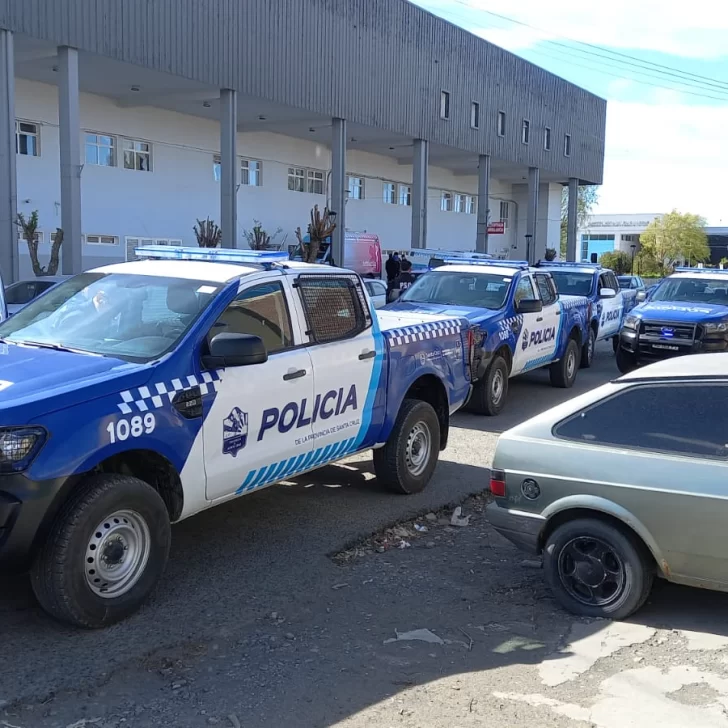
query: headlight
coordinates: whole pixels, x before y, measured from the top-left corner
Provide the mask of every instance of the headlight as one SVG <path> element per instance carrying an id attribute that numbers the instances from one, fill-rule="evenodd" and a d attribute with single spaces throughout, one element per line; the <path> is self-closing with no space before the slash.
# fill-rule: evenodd
<path id="1" fill-rule="evenodd" d="M 703 329 L 705 333 L 709 333 L 728 332 L 728 322 L 715 322 L 711 323 L 707 323 L 703 324 Z"/>
<path id="2" fill-rule="evenodd" d="M 629 315 L 624 318 L 623 327 L 629 329 L 633 329 L 635 330 L 639 328 L 640 322 L 640 317 Z"/>
<path id="3" fill-rule="evenodd" d="M 38 452 L 46 440 L 46 433 L 44 429 L 39 427 L 16 427 L 14 428 L 0 428 L 0 472 L 16 472 L 26 469 Z"/>

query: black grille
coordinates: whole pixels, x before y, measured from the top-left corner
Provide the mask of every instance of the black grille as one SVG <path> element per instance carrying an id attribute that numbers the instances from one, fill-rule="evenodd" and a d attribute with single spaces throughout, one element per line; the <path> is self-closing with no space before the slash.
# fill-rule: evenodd
<path id="1" fill-rule="evenodd" d="M 675 324 L 667 322 L 643 322 L 641 333 L 650 338 L 687 343 L 691 343 L 695 340 L 696 329 L 695 325 Z"/>

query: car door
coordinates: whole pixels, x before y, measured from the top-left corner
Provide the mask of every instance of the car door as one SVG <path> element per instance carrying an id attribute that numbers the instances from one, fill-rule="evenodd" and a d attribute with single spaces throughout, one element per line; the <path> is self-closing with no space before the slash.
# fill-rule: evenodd
<path id="1" fill-rule="evenodd" d="M 302 333 L 289 305 L 293 292 L 285 276 L 273 280 L 252 282 L 241 289 L 233 302 L 227 307 L 207 334 L 208 343 L 217 333 L 228 332 L 260 336 L 266 347 L 269 359 L 263 364 L 227 368 L 221 374 L 216 397 L 203 425 L 204 456 L 208 499 L 212 500 L 233 494 L 247 492 L 279 480 L 293 472 L 297 462 L 302 463 L 312 448 L 311 429 L 314 383 L 311 360 L 307 348 L 301 345 Z"/>
<path id="2" fill-rule="evenodd" d="M 387 302 L 387 289 L 385 284 L 380 281 L 374 280 L 366 280 L 364 282 L 373 304 L 375 308 L 383 307 Z"/>
<path id="3" fill-rule="evenodd" d="M 380 386 L 383 358 L 383 341 L 377 323 L 366 306 L 362 284 L 357 275 L 338 274 L 301 274 L 296 284 L 298 293 L 296 302 L 301 308 L 309 339 L 307 349 L 313 365 L 314 379 L 314 405 L 311 421 L 313 431 L 314 451 L 313 464 L 318 465 L 333 461 L 348 453 L 374 443 L 365 439 L 371 425 L 374 434 L 383 421 L 386 402 L 385 388 Z"/>
<path id="4" fill-rule="evenodd" d="M 535 285 L 543 304 L 543 309 L 539 314 L 535 314 L 534 327 L 529 334 L 529 344 L 526 350 L 526 359 L 524 370 L 535 368 L 551 362 L 555 359 L 560 330 L 561 310 L 555 285 L 550 275 L 546 272 L 533 274 Z"/>
<path id="5" fill-rule="evenodd" d="M 511 368 L 511 376 L 518 374 L 529 368 L 538 348 L 536 342 L 543 320 L 543 311 L 538 313 L 516 314 L 522 321 L 520 335 L 513 353 L 513 360 Z M 519 301 L 526 300 L 542 300 L 531 274 L 522 273 L 517 283 L 514 294 L 514 307 L 517 313 Z"/>
<path id="6" fill-rule="evenodd" d="M 620 291 L 617 280 L 613 273 L 609 272 L 600 274 L 598 284 L 599 288 L 598 292 L 601 309 L 599 331 L 599 339 L 608 338 L 618 333 L 620 329 L 624 305 L 624 294 Z M 605 288 L 610 288 L 616 291 L 617 295 L 611 298 L 601 298 L 601 290 Z"/>

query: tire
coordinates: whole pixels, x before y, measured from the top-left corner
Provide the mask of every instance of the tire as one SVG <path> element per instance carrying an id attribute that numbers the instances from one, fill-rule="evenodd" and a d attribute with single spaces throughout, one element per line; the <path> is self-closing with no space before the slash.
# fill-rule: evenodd
<path id="1" fill-rule="evenodd" d="M 550 370 L 550 381 L 552 386 L 560 388 L 571 388 L 575 382 L 578 371 L 579 354 L 579 349 L 576 339 L 570 338 L 563 356 L 560 360 L 551 365 Z"/>
<path id="2" fill-rule="evenodd" d="M 94 629 L 108 626 L 133 614 L 149 596 L 161 578 L 167 563 L 171 539 L 170 519 L 165 505 L 159 494 L 145 482 L 132 477 L 109 474 L 91 476 L 77 487 L 61 510 L 37 555 L 31 569 L 31 582 L 34 593 L 43 609 L 58 620 L 81 628 Z M 98 553 L 113 562 L 117 561 L 116 569 L 126 564 L 126 574 L 109 567 Z"/>
<path id="3" fill-rule="evenodd" d="M 619 620 L 627 618 L 642 606 L 650 593 L 654 579 L 654 568 L 644 548 L 620 529 L 596 519 L 578 519 L 561 525 L 549 536 L 544 549 L 543 565 L 546 578 L 558 602 L 568 611 L 581 616 Z M 581 561 L 585 566 L 582 573 L 576 570 Z M 601 560 L 595 557 L 601 551 Z M 601 579 L 599 586 L 594 585 Z"/>
<path id="4" fill-rule="evenodd" d="M 587 369 L 592 366 L 595 352 L 596 341 L 597 335 L 594 328 L 590 327 L 587 339 L 582 348 L 581 359 L 581 368 Z"/>
<path id="5" fill-rule="evenodd" d="M 378 480 L 392 492 L 408 495 L 420 492 L 424 489 L 430 480 L 438 461 L 440 445 L 440 424 L 435 410 L 429 403 L 419 400 L 405 399 L 400 409 L 394 426 L 385 445 L 375 450 L 373 456 L 374 468 Z M 423 454 L 422 447 L 428 448 Z"/>
<path id="6" fill-rule="evenodd" d="M 632 371 L 637 367 L 636 358 L 634 354 L 623 349 L 624 348 L 619 347 L 616 352 L 616 362 L 618 370 L 623 374 L 626 374 Z"/>
<path id="7" fill-rule="evenodd" d="M 620 345 L 620 340 L 618 335 L 613 337 L 612 336 L 611 342 L 612 340 L 612 344 L 613 352 L 616 354 L 619 349 Z"/>
<path id="8" fill-rule="evenodd" d="M 507 398 L 508 386 L 508 366 L 503 356 L 496 356 L 487 369 L 485 377 L 475 385 L 468 407 L 469 410 L 479 414 L 490 416 L 496 416 L 503 410 Z"/>

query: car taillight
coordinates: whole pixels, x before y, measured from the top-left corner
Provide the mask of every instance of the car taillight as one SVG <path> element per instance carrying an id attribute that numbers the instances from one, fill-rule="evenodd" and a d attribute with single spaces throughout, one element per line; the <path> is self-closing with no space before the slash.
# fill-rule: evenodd
<path id="1" fill-rule="evenodd" d="M 491 470 L 490 489 L 493 496 L 498 497 L 505 497 L 506 493 L 505 472 L 501 470 L 497 470 Z"/>

